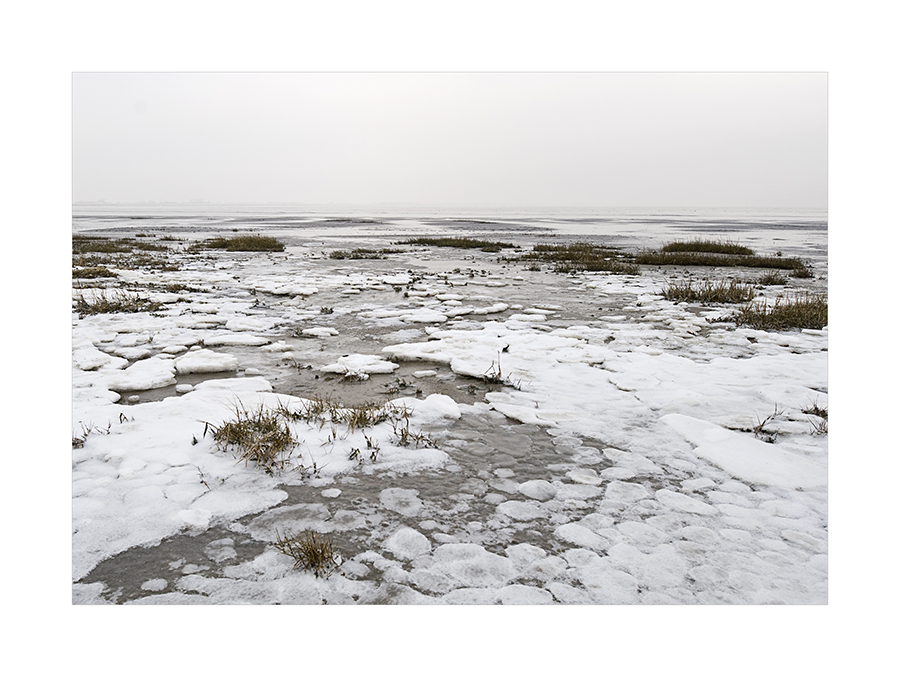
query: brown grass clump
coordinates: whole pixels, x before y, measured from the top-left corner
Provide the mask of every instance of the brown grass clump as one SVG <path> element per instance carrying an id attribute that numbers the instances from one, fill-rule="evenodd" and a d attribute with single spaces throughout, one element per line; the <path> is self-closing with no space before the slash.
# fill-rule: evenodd
<path id="1" fill-rule="evenodd" d="M 403 250 L 392 248 L 384 248 L 377 250 L 362 248 L 357 248 L 350 251 L 344 250 L 334 250 L 329 254 L 329 258 L 334 259 L 383 259 L 388 254 L 403 253 Z"/>
<path id="2" fill-rule="evenodd" d="M 91 267 L 79 268 L 74 268 L 72 272 L 72 279 L 85 279 L 106 278 L 117 277 L 118 274 L 103 266 L 89 266 Z"/>
<path id="3" fill-rule="evenodd" d="M 789 298 L 780 296 L 771 304 L 764 300 L 760 302 L 747 304 L 732 318 L 738 326 L 745 325 L 762 330 L 781 330 L 795 328 L 822 329 L 828 324 L 827 300 L 823 295 L 806 293 Z"/>
<path id="4" fill-rule="evenodd" d="M 668 243 L 659 250 L 666 253 L 673 252 L 693 252 L 714 253 L 736 255 L 745 255 L 750 256 L 754 254 L 754 251 L 748 247 L 725 241 L 716 241 L 695 239 L 687 242 L 676 242 Z"/>
<path id="5" fill-rule="evenodd" d="M 298 443 L 283 418 L 277 410 L 267 410 L 261 406 L 252 412 L 239 405 L 235 409 L 235 418 L 218 426 L 207 424 L 218 449 L 222 451 L 231 450 L 237 454 L 238 458 L 246 463 L 252 462 L 271 475 L 288 467 L 291 453 Z"/>
<path id="6" fill-rule="evenodd" d="M 81 316 L 107 313 L 148 312 L 159 310 L 163 304 L 120 290 L 100 293 L 89 300 L 82 294 L 75 299 L 75 310 Z"/>
<path id="7" fill-rule="evenodd" d="M 287 531 L 283 534 L 277 534 L 275 548 L 284 554 L 293 558 L 295 563 L 293 569 L 302 569 L 314 573 L 316 577 L 327 577 L 339 566 L 340 558 L 334 549 L 331 539 L 316 532 L 308 530 L 298 535 L 294 535 Z"/>
<path id="8" fill-rule="evenodd" d="M 401 244 L 424 245 L 442 247 L 467 248 L 476 248 L 486 252 L 498 252 L 502 249 L 509 248 L 515 248 L 515 245 L 511 243 L 487 241 L 463 237 L 419 237 L 398 243 Z"/>
<path id="9" fill-rule="evenodd" d="M 788 280 L 778 273 L 766 273 L 756 280 L 756 284 L 764 286 L 782 286 L 788 284 Z"/>
<path id="10" fill-rule="evenodd" d="M 635 257 L 635 262 L 644 265 L 664 265 L 765 268 L 791 270 L 795 276 L 809 270 L 804 262 L 795 258 L 771 257 L 695 252 L 673 252 L 651 251 L 640 254 Z"/>
<path id="11" fill-rule="evenodd" d="M 284 244 L 273 238 L 265 236 L 255 235 L 242 235 L 229 238 L 217 237 L 202 241 L 193 245 L 192 249 L 220 249 L 232 252 L 277 251 L 284 251 Z"/>
<path id="12" fill-rule="evenodd" d="M 72 239 L 72 248 L 73 254 L 97 253 L 129 253 L 135 250 L 152 251 L 167 251 L 167 246 L 146 241 L 142 241 L 123 238 L 113 238 L 94 236 L 74 235 Z"/>
<path id="13" fill-rule="evenodd" d="M 663 291 L 663 296 L 668 300 L 676 302 L 727 303 L 746 303 L 754 298 L 754 292 L 752 286 L 740 283 L 733 280 L 728 282 L 722 281 L 716 283 L 706 280 L 695 289 L 691 280 L 680 284 L 672 284 Z"/>
<path id="14" fill-rule="evenodd" d="M 602 271 L 619 274 L 640 275 L 640 268 L 629 261 L 627 257 L 616 249 L 598 246 L 582 242 L 558 245 L 544 244 L 535 244 L 532 251 L 514 260 L 523 261 L 542 261 L 556 264 L 555 272 L 566 273 L 585 271 Z"/>

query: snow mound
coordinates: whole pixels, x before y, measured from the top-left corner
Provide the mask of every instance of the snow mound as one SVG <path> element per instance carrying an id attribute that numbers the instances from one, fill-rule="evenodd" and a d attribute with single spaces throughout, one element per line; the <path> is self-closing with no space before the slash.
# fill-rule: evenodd
<path id="1" fill-rule="evenodd" d="M 786 450 L 775 444 L 768 444 L 756 439 L 745 433 L 737 433 L 708 422 L 680 414 L 669 414 L 660 418 L 696 446 L 694 453 L 743 481 L 787 488 L 802 489 L 827 486 L 827 468 L 825 464 Z"/>
<path id="2" fill-rule="evenodd" d="M 235 371 L 238 366 L 238 360 L 234 356 L 205 349 L 194 350 L 174 360 L 175 369 L 178 374 L 203 373 L 209 373 L 229 371 Z"/>
<path id="3" fill-rule="evenodd" d="M 396 363 L 384 360 L 378 356 L 357 354 L 351 354 L 338 359 L 336 363 L 330 364 L 320 368 L 323 372 L 343 374 L 383 374 L 392 373 L 400 366 Z"/>
<path id="4" fill-rule="evenodd" d="M 403 527 L 394 533 L 384 544 L 385 549 L 393 554 L 400 559 L 411 560 L 421 555 L 428 554 L 431 550 L 429 539 L 419 532 L 411 528 Z"/>
<path id="5" fill-rule="evenodd" d="M 107 379 L 107 387 L 112 390 L 121 391 L 140 391 L 172 385 L 176 382 L 173 360 L 156 357 L 152 357 L 137 362 L 120 372 L 111 374 Z"/>
<path id="6" fill-rule="evenodd" d="M 340 333 L 336 329 L 329 327 L 310 327 L 302 330 L 302 334 L 306 336 L 317 337 L 322 338 L 330 336 L 336 336 Z"/>

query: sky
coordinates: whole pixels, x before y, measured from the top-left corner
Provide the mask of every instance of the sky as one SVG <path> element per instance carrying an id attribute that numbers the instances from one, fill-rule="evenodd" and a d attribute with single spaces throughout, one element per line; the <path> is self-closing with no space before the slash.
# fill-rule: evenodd
<path id="1" fill-rule="evenodd" d="M 826 209 L 827 203 L 827 74 L 819 73 L 72 73 L 73 201 L 146 202 L 279 203 L 352 205 L 403 204 L 504 208 L 705 207 Z"/>

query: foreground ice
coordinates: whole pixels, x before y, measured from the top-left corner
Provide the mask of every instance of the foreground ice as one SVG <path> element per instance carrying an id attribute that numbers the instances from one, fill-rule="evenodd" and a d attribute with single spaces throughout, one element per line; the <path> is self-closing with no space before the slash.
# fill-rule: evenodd
<path id="1" fill-rule="evenodd" d="M 73 578 L 76 603 L 364 603 L 539 604 L 824 603 L 827 599 L 827 438 L 816 433 L 808 407 L 827 407 L 827 330 L 775 333 L 708 322 L 701 311 L 661 299 L 662 273 L 647 271 L 640 277 L 507 271 L 482 252 L 470 272 L 451 272 L 473 262 L 442 251 L 426 262 L 382 260 L 339 272 L 304 254 L 215 256 L 191 260 L 172 272 L 127 271 L 127 278 L 167 305 L 159 312 L 73 318 Z M 327 385 L 349 398 L 378 379 L 386 400 L 406 417 L 358 427 L 292 418 L 293 471 L 270 474 L 215 446 L 211 432 L 241 411 L 303 412 Z M 333 537 L 344 562 L 328 579 L 294 568 L 293 560 L 272 547 L 281 534 L 312 530 Z M 153 291 L 166 282 L 195 285 L 188 297 Z M 138 580 L 128 578 L 126 561 L 137 553 L 147 569 Z M 135 392 L 143 398 L 130 405 L 120 395 Z M 754 430 L 772 413 L 764 438 Z"/>

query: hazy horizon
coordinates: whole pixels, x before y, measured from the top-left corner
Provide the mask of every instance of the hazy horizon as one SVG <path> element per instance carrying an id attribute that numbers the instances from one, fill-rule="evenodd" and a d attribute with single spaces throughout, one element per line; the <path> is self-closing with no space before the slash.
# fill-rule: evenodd
<path id="1" fill-rule="evenodd" d="M 288 205 L 328 207 L 409 206 L 417 208 L 466 209 L 803 209 L 827 209 L 827 76 L 823 73 L 718 74 L 714 73 L 287 73 L 281 74 L 77 73 L 73 74 L 73 204 Z"/>

